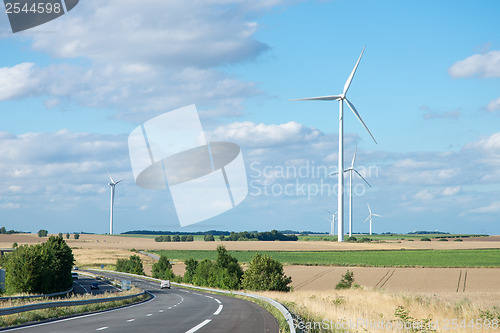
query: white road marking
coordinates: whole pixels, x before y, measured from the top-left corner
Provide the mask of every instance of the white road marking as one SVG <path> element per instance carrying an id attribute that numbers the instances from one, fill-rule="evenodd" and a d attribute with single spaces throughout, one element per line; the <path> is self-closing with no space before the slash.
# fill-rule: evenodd
<path id="1" fill-rule="evenodd" d="M 224 305 L 220 304 L 216 312 L 213 313 L 213 315 L 218 315 L 222 310 L 223 306 Z"/>
<path id="2" fill-rule="evenodd" d="M 164 312 L 163 308 L 162 310 L 159 310 L 160 313 Z"/>
<path id="3" fill-rule="evenodd" d="M 220 300 L 214 298 L 217 303 L 221 304 Z"/>
<path id="4" fill-rule="evenodd" d="M 109 328 L 107 327 L 102 327 L 97 329 L 95 330 L 97 331 L 99 331 L 104 330 Z"/>
<path id="5" fill-rule="evenodd" d="M 211 321 L 210 319 L 206 319 L 206 320 L 189 330 L 185 332 L 188 333 L 193 333 L 195 332 L 207 324 Z"/>
<path id="6" fill-rule="evenodd" d="M 127 320 L 127 322 L 132 322 L 136 320 L 134 319 L 131 319 Z"/>
<path id="7" fill-rule="evenodd" d="M 168 307 L 168 309 L 172 309 L 172 307 Z"/>
<path id="8" fill-rule="evenodd" d="M 147 317 L 152 316 L 152 314 L 147 314 Z"/>

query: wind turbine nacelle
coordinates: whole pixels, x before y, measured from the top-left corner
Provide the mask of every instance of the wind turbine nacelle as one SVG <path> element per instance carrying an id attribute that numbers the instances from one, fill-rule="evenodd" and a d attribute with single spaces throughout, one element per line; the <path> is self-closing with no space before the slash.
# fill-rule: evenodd
<path id="1" fill-rule="evenodd" d="M 5 8 L 11 27 L 13 33 L 19 32 L 25 30 L 44 24 L 61 16 L 73 9 L 78 4 L 79 0 L 4 0 Z"/>

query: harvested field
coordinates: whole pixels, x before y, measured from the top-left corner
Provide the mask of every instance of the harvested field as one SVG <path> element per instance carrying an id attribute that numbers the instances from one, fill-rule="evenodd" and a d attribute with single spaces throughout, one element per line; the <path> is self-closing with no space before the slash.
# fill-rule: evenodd
<path id="1" fill-rule="evenodd" d="M 402 292 L 442 292 L 462 294 L 481 292 L 491 292 L 500 293 L 500 268 L 412 268 L 350 267 L 306 266 L 297 266 L 285 266 L 285 274 L 293 277 L 292 285 L 296 291 L 302 290 L 315 291 L 334 290 L 342 275 L 348 270 L 354 272 L 355 281 L 363 287 Z"/>

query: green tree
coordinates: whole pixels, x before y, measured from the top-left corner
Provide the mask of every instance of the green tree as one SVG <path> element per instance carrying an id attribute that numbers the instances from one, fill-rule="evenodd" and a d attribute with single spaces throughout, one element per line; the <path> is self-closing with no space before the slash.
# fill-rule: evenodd
<path id="1" fill-rule="evenodd" d="M 226 240 L 225 239 L 225 236 L 222 234 L 219 235 L 219 240 L 222 241 Z"/>
<path id="2" fill-rule="evenodd" d="M 178 235 L 173 235 L 171 239 L 173 243 L 174 242 L 180 242 L 180 236 Z"/>
<path id="3" fill-rule="evenodd" d="M 131 255 L 129 259 L 118 259 L 116 265 L 116 270 L 122 272 L 123 272 L 140 275 L 145 275 L 142 261 L 139 256 L 135 255 Z"/>
<path id="4" fill-rule="evenodd" d="M 66 233 L 65 237 L 66 235 L 66 239 L 70 239 L 70 234 L 68 233 Z"/>
<path id="5" fill-rule="evenodd" d="M 193 242 L 194 240 L 194 239 L 193 235 L 188 235 L 186 241 L 189 242 Z"/>
<path id="6" fill-rule="evenodd" d="M 186 242 L 187 240 L 187 235 L 182 235 L 181 238 L 181 242 Z"/>
<path id="7" fill-rule="evenodd" d="M 208 234 L 204 235 L 204 241 L 215 241 L 214 236 L 211 234 Z"/>
<path id="8" fill-rule="evenodd" d="M 79 239 L 80 235 L 77 233 L 74 234 L 74 239 L 77 240 Z"/>
<path id="9" fill-rule="evenodd" d="M 153 264 L 152 269 L 153 278 L 156 278 L 164 280 L 172 280 L 176 277 L 172 270 L 172 265 L 167 257 L 162 255 L 159 260 L 159 261 Z"/>
<path id="10" fill-rule="evenodd" d="M 283 265 L 279 262 L 266 255 L 263 256 L 258 253 L 253 256 L 248 268 L 243 275 L 242 282 L 243 289 L 256 290 L 291 291 L 289 285 L 292 281 L 292 279 L 284 274 Z"/>
<path id="11" fill-rule="evenodd" d="M 45 243 L 29 246 L 25 245 L 19 247 L 11 253 L 5 266 L 6 272 L 6 287 L 8 293 L 27 293 L 44 294 L 67 290 L 72 286 L 71 270 L 74 260 L 74 258 L 71 250 L 61 237 L 52 237 Z"/>
<path id="12" fill-rule="evenodd" d="M 47 237 L 48 233 L 48 231 L 43 229 L 42 229 L 40 230 L 39 230 L 37 234 L 38 234 L 38 237 Z"/>
<path id="13" fill-rule="evenodd" d="M 61 232 L 57 235 L 62 238 L 63 236 L 63 234 Z"/>
<path id="14" fill-rule="evenodd" d="M 196 268 L 199 262 L 192 258 L 189 258 L 184 262 L 186 271 L 185 272 L 183 277 L 183 281 L 187 283 L 192 283 L 193 281 L 193 277 L 195 276 L 196 272 Z"/>

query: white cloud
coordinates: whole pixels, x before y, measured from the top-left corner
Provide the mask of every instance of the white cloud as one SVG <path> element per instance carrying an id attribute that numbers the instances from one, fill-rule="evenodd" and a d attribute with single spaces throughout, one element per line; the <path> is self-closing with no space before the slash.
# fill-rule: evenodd
<path id="1" fill-rule="evenodd" d="M 464 146 L 464 150 L 475 150 L 475 151 L 479 150 L 491 153 L 495 153 L 500 154 L 500 132 L 493 134 L 478 141 L 470 143 Z"/>
<path id="2" fill-rule="evenodd" d="M 223 65 L 252 61 L 270 47 L 253 38 L 258 28 L 256 18 L 270 9 L 296 1 L 261 1 L 243 2 L 239 0 L 218 0 L 206 1 L 190 0 L 181 2 L 156 0 L 133 1 L 129 0 L 90 0 L 80 3 L 77 10 L 26 33 L 33 41 L 33 48 L 57 58 L 89 60 L 69 63 L 60 63 L 46 67 L 24 64 L 5 69 L 0 81 L 0 100 L 42 95 L 48 100 L 44 103 L 48 109 L 72 101 L 87 107 L 109 108 L 117 110 L 117 118 L 138 122 L 146 120 L 157 114 L 189 104 L 197 103 L 203 117 L 233 116 L 242 114 L 244 100 L 262 93 L 253 82 L 244 82 L 223 72 Z M 58 30 L 57 34 L 38 32 Z"/>
<path id="3" fill-rule="evenodd" d="M 486 107 L 486 110 L 490 112 L 500 111 L 500 97 L 496 99 L 489 102 Z"/>
<path id="4" fill-rule="evenodd" d="M 496 77 L 500 77 L 500 50 L 496 50 L 483 54 L 476 54 L 455 63 L 449 68 L 448 72 L 452 78 L 461 78 L 478 77 L 483 78 Z"/>
<path id="5" fill-rule="evenodd" d="M 34 92 L 37 88 L 39 81 L 34 72 L 34 63 L 22 63 L 11 67 L 4 67 L 0 68 L 0 100 L 3 100 L 26 97 L 30 93 Z"/>
<path id="6" fill-rule="evenodd" d="M 287 123 L 276 125 L 257 124 L 249 121 L 244 122 L 235 122 L 225 126 L 221 126 L 212 132 L 207 133 L 212 141 L 225 141 L 234 142 L 246 147 L 256 147 L 263 146 L 268 147 L 280 145 L 287 145 L 295 143 L 305 144 L 315 142 L 319 137 L 323 135 L 319 130 L 307 127 L 303 125 L 293 121 Z"/>
<path id="7" fill-rule="evenodd" d="M 470 210 L 471 213 L 499 213 L 500 211 L 500 201 L 495 201 L 490 204 L 491 205 L 480 207 Z"/>
<path id="8" fill-rule="evenodd" d="M 460 193 L 461 190 L 461 186 L 456 186 L 452 187 L 447 187 L 442 190 L 441 194 L 444 196 L 452 196 L 457 194 Z"/>

